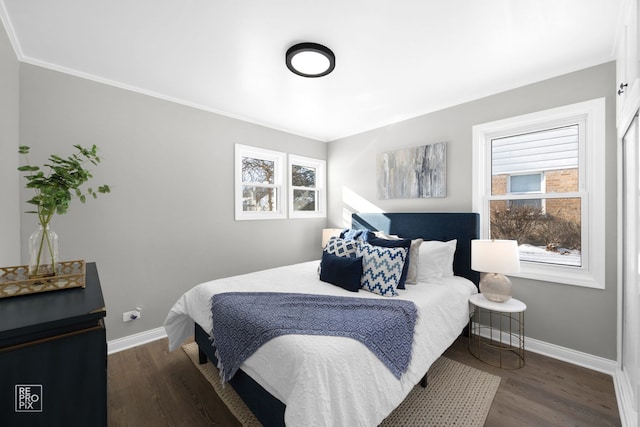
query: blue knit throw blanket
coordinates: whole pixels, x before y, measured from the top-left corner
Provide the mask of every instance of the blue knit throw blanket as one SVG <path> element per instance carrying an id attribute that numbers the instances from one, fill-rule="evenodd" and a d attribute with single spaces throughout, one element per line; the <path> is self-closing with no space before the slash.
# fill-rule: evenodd
<path id="1" fill-rule="evenodd" d="M 281 335 L 300 334 L 350 337 L 364 343 L 389 369 L 397 379 L 407 370 L 410 361 L 417 310 L 413 302 L 400 300 L 356 298 L 308 294 L 261 292 L 230 292 L 213 295 L 211 302 L 213 326 L 212 333 L 222 381 L 225 382 L 232 378 L 242 363 L 267 341 Z"/>

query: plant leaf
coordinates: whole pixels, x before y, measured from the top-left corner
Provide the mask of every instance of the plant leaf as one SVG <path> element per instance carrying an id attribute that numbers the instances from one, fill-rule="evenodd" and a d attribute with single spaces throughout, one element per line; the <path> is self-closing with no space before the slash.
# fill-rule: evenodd
<path id="1" fill-rule="evenodd" d="M 25 172 L 29 172 L 38 171 L 39 169 L 39 167 L 38 166 L 34 166 L 25 165 L 23 166 L 17 167 L 18 171 Z"/>

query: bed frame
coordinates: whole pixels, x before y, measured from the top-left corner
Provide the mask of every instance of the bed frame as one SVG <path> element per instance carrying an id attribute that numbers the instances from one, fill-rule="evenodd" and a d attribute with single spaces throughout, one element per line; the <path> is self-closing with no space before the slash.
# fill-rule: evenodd
<path id="1" fill-rule="evenodd" d="M 479 238 L 479 216 L 475 213 L 362 213 L 352 215 L 352 228 L 365 230 L 380 231 L 406 238 L 447 241 L 453 239 L 458 239 L 454 260 L 454 273 L 470 280 L 478 287 L 479 279 L 479 273 L 471 270 L 471 240 Z M 254 380 L 242 370 L 238 370 L 229 383 L 248 406 L 264 427 L 283 427 L 285 406 L 282 402 L 269 393 Z M 195 329 L 195 339 L 199 347 L 199 360 L 202 365 L 210 359 L 217 367 L 217 359 L 209 335 L 196 322 Z M 421 384 L 426 385 L 426 372 Z"/>

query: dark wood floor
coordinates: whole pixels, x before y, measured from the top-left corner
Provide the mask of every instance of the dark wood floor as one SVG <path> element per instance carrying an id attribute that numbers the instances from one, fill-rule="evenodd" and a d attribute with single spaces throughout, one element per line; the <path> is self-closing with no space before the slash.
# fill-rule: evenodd
<path id="1" fill-rule="evenodd" d="M 543 426 L 587 426 L 600 427 L 621 425 L 612 377 L 607 375 L 531 352 L 526 352 L 526 364 L 522 369 L 508 370 L 493 367 L 474 358 L 467 349 L 467 340 L 460 338 L 444 353 L 446 357 L 501 377 L 501 382 L 484 427 Z"/>
<path id="2" fill-rule="evenodd" d="M 527 353 L 526 365 L 522 369 L 511 371 L 492 367 L 474 358 L 467 350 L 466 340 L 461 338 L 444 354 L 449 358 L 500 376 L 502 380 L 484 427 L 517 426 L 592 426 L 597 427 L 621 425 L 616 402 L 613 382 L 610 376 L 532 353 Z M 110 355 L 108 363 L 109 426 L 121 426 L 186 426 L 190 427 L 209 426 L 241 426 L 219 399 L 207 381 L 203 378 L 183 351 L 168 352 L 166 339 Z"/>

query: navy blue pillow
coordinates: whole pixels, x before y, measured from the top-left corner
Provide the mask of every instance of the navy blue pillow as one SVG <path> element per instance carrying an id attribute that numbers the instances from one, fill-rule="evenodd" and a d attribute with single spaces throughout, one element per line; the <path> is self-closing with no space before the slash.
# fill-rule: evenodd
<path id="1" fill-rule="evenodd" d="M 362 265 L 362 257 L 342 257 L 323 251 L 320 269 L 320 280 L 330 283 L 352 292 L 358 292 L 361 287 Z"/>
<path id="2" fill-rule="evenodd" d="M 399 247 L 407 249 L 407 254 L 406 259 L 398 285 L 397 289 L 405 289 L 405 284 L 408 272 L 409 264 L 409 253 L 411 245 L 411 239 L 391 240 L 377 237 L 372 233 L 368 234 L 367 242 L 370 244 L 376 246 L 392 248 L 397 248 Z"/>

